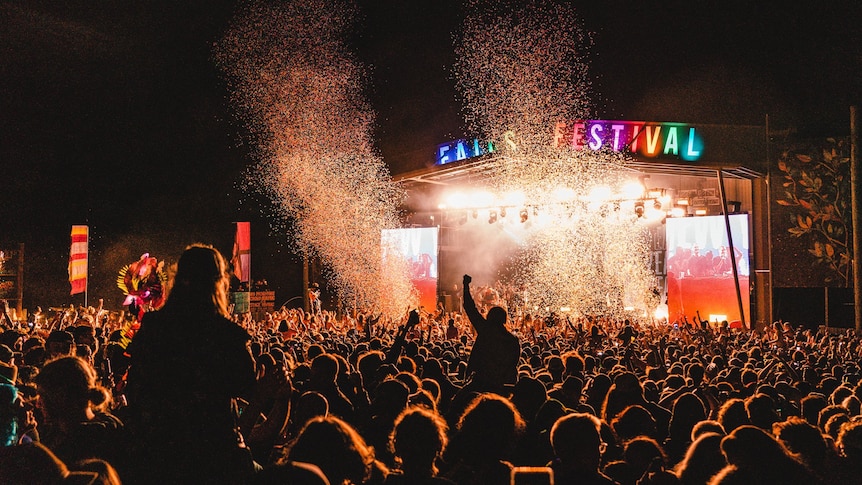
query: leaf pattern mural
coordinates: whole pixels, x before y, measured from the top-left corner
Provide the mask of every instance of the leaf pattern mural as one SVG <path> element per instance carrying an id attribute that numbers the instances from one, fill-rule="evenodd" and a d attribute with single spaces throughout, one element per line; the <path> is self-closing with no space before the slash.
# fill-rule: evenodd
<path id="1" fill-rule="evenodd" d="M 814 143 L 788 144 L 781 149 L 771 175 L 772 192 L 775 204 L 780 207 L 773 206 L 773 236 L 776 244 L 773 250 L 773 268 L 779 275 L 775 286 L 828 286 L 849 287 L 852 277 L 851 270 L 852 250 L 849 139 L 843 138 L 828 138 Z M 804 247 L 805 251 L 789 254 L 795 248 Z"/>

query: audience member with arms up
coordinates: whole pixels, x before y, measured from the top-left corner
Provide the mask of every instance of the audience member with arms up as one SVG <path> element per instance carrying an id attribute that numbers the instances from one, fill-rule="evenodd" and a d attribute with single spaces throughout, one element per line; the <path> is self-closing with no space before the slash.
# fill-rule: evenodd
<path id="1" fill-rule="evenodd" d="M 482 316 L 478 310 L 470 291 L 470 285 L 472 278 L 468 275 L 464 275 L 463 280 L 464 299 L 463 303 L 464 309 L 470 321 L 476 332 L 476 337 L 467 366 L 467 374 L 472 376 L 472 382 L 467 386 L 470 391 L 481 392 L 493 392 L 504 395 L 504 385 L 513 385 L 517 379 L 517 370 L 520 354 L 520 345 L 518 339 L 506 329 L 507 311 L 497 306 L 493 307 L 488 311 L 487 316 Z"/>

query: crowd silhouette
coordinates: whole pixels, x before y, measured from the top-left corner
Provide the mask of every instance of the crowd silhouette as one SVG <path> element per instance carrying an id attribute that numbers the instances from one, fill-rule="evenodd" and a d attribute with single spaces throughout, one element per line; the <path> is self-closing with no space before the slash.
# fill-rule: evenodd
<path id="1" fill-rule="evenodd" d="M 4 316 L 0 341 L 0 483 L 255 484 L 456 485 L 534 483 L 537 476 L 552 477 L 555 484 L 714 484 L 862 483 L 862 340 L 851 331 L 833 332 L 778 322 L 760 330 L 623 320 L 594 316 L 575 318 L 510 315 L 506 309 L 473 301 L 470 276 L 464 275 L 463 313 L 411 311 L 395 320 L 359 310 L 338 315 L 322 310 L 279 309 L 256 322 L 250 315 L 229 314 L 227 266 L 221 254 L 210 246 L 192 245 L 181 256 L 171 290 L 163 309 L 146 313 L 133 336 L 131 319 L 96 308 L 65 309 L 35 325 Z"/>

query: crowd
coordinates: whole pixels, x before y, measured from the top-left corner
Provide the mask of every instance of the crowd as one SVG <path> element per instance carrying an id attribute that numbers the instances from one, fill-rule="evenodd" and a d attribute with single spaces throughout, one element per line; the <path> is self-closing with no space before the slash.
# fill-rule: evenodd
<path id="1" fill-rule="evenodd" d="M 228 312 L 226 263 L 216 250 L 196 244 L 183 253 L 165 307 L 145 314 L 138 329 L 132 318 L 98 309 L 57 308 L 54 317 L 19 322 L 4 311 L 0 340 L 0 484 L 34 483 L 419 484 L 551 483 L 562 484 L 715 484 L 862 483 L 862 340 L 850 331 L 834 333 L 778 322 L 761 330 L 741 330 L 699 322 L 679 326 L 606 318 L 512 317 L 501 307 L 482 308 L 471 295 L 471 278 L 464 275 L 463 312 L 409 313 L 395 320 L 366 311 L 345 315 L 282 309 L 256 322 L 249 315 L 233 316 Z"/>

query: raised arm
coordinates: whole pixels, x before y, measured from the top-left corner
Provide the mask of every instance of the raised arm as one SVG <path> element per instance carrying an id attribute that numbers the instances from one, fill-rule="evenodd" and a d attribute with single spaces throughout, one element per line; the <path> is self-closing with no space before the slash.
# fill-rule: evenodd
<path id="1" fill-rule="evenodd" d="M 477 334 L 484 330 L 485 324 L 487 323 L 484 317 L 479 313 L 470 291 L 470 283 L 473 281 L 470 275 L 465 274 L 463 277 L 463 306 L 469 320 Z"/>
<path id="2" fill-rule="evenodd" d="M 412 310 L 409 314 L 407 322 L 402 326 L 386 356 L 386 362 L 396 364 L 406 340 L 406 336 L 410 329 L 417 325 L 420 321 L 418 310 Z"/>

